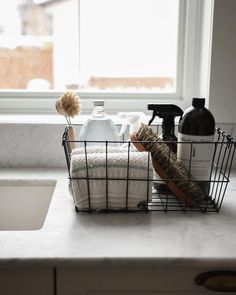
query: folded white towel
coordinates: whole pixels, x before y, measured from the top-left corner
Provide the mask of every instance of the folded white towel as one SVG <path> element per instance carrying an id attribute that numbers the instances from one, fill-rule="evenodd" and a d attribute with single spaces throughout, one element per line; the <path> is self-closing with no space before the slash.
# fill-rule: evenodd
<path id="1" fill-rule="evenodd" d="M 122 146 L 112 146 L 108 145 L 106 148 L 105 142 L 103 143 L 105 144 L 97 146 L 99 145 L 94 146 L 90 145 L 86 146 L 86 150 L 85 147 L 85 146 L 74 149 L 73 148 L 72 155 L 81 154 L 85 153 L 85 150 L 87 154 L 96 153 L 107 153 L 105 152 L 112 153 L 128 153 L 128 149 L 131 153 L 131 151 L 137 151 L 137 150 L 134 145 L 129 145 L 129 143 L 128 142 L 123 144 Z"/>
<path id="2" fill-rule="evenodd" d="M 151 200 L 152 194 L 152 187 L 153 169 L 151 157 L 147 152 L 132 152 L 128 153 L 126 148 L 126 152 L 112 152 L 106 153 L 102 152 L 98 153 L 97 152 L 84 154 L 74 153 L 71 158 L 71 165 L 72 187 L 75 205 L 80 209 L 88 209 L 90 204 L 90 209 L 126 209 L 126 197 L 128 194 L 127 208 L 136 208 L 139 203 L 146 200 Z"/>

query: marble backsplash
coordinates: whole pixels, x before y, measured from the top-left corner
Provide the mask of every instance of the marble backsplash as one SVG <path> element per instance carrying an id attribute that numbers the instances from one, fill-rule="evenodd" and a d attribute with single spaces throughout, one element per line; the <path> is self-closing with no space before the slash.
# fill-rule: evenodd
<path id="1" fill-rule="evenodd" d="M 43 123 L 44 124 L 34 123 L 0 123 L 0 168 L 9 168 L 13 167 L 20 168 L 32 167 L 41 168 L 59 168 L 66 167 L 66 162 L 62 142 L 62 136 L 65 128 L 65 124 Z M 218 124 L 217 126 L 235 138 L 236 138 L 236 124 Z M 232 167 L 236 168 L 236 159 Z"/>
<path id="2" fill-rule="evenodd" d="M 11 123 L 7 124 L 0 124 L 0 135 L 1 139 L 0 150 L 0 168 L 13 167 L 21 168 L 30 167 L 40 168 L 53 167 L 66 167 L 66 163 L 62 143 L 62 137 L 65 125 L 61 124 L 26 124 Z"/>

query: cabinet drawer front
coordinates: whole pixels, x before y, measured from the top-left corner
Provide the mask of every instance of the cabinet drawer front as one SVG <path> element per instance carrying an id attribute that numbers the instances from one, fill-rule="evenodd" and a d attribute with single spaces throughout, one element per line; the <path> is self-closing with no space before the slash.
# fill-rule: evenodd
<path id="1" fill-rule="evenodd" d="M 40 269 L 30 268 L 16 268 L 12 269 L 8 268 L 0 268 L 0 295 L 14 295 L 18 294 L 31 295 L 53 295 L 54 293 L 53 274 L 53 270 L 45 268 Z"/>
<path id="2" fill-rule="evenodd" d="M 150 295 L 159 294 L 168 295 L 193 294 L 197 295 L 204 294 L 230 294 L 225 292 L 216 292 L 208 290 L 206 287 L 197 285 L 195 281 L 196 276 L 200 273 L 207 271 L 202 269 L 185 269 L 149 268 L 140 269 L 130 268 L 90 268 L 81 269 L 77 268 L 61 268 L 57 272 L 58 295 L 122 295 Z"/>
<path id="3" fill-rule="evenodd" d="M 88 292 L 82 294 L 91 295 L 189 295 L 193 294 L 191 295 L 213 294 L 217 294 L 215 293 L 210 293 L 190 291 L 158 291 L 159 290 L 155 291 L 117 291 L 111 291 L 105 292 L 107 291 L 95 292 Z M 217 293 L 219 295 L 224 293 Z M 81 293 L 76 293 L 79 294 Z"/>

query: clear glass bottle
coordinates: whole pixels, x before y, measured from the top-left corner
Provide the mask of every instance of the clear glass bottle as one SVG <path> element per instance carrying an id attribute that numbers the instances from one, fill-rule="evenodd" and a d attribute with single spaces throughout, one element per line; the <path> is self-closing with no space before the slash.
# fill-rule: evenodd
<path id="1" fill-rule="evenodd" d="M 110 117 L 105 113 L 104 108 L 104 100 L 93 100 L 93 111 L 91 115 L 82 127 L 80 133 L 79 140 L 84 141 L 84 140 L 89 141 L 96 141 L 94 142 L 88 143 L 88 145 L 104 145 L 104 142 L 100 142 L 103 141 L 118 141 L 119 139 L 118 130 L 116 126 Z M 115 145 L 115 143 L 109 143 L 109 145 Z"/>

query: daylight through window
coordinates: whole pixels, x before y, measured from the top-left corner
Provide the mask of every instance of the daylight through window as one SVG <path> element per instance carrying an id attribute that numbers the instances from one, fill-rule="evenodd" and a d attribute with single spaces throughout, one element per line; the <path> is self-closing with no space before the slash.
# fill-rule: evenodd
<path id="1" fill-rule="evenodd" d="M 177 82 L 178 64 L 179 1 L 175 0 L 48 0 L 10 0 L 12 1 L 0 1 L 0 90 L 57 91 L 68 89 L 92 92 L 106 91 L 129 92 L 176 93 Z"/>

